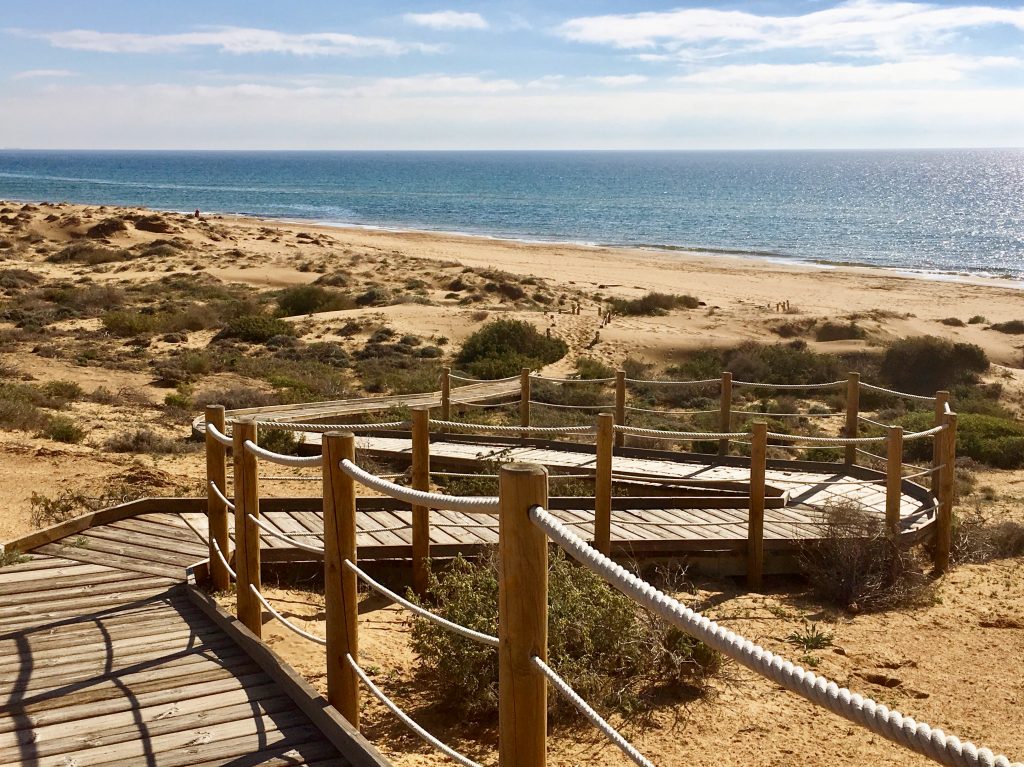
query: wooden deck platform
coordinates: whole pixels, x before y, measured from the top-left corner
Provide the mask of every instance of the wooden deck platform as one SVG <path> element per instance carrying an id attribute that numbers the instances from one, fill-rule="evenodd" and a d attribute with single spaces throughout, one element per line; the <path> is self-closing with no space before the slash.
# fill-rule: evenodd
<path id="1" fill-rule="evenodd" d="M 387 763 L 286 666 L 209 599 L 186 582 L 186 567 L 206 558 L 206 545 L 180 514 L 159 512 L 134 515 L 74 531 L 65 537 L 34 547 L 25 562 L 0 569 L 0 690 L 0 764 L 75 767 L 99 765 L 145 765 L 149 767 L 241 765 L 383 765 Z"/>

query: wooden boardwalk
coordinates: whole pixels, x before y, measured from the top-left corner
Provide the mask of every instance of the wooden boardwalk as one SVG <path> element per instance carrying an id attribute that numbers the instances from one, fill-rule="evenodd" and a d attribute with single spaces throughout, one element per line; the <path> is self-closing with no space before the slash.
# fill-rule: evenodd
<path id="1" fill-rule="evenodd" d="M 381 765 L 386 763 L 308 688 L 254 638 L 185 581 L 186 567 L 206 558 L 206 544 L 178 513 L 145 513 L 81 530 L 33 549 L 25 562 L 0 569 L 0 687 L 5 692 L 0 709 L 0 764 L 81 767 L 96 765 L 144 765 L 152 767 L 235 765 Z"/>
<path id="2" fill-rule="evenodd" d="M 615 472 L 643 477 L 652 490 L 650 497 L 615 497 L 611 516 L 613 550 L 624 555 L 650 555 L 744 553 L 747 545 L 747 498 L 744 491 L 750 468 L 739 458 L 727 463 L 712 455 L 703 460 L 692 455 L 665 453 L 650 458 L 651 451 L 634 451 L 644 456 L 629 456 L 627 448 L 615 454 Z M 886 487 L 879 474 L 861 467 L 774 461 L 766 471 L 766 481 L 776 494 L 764 511 L 764 545 L 767 552 L 794 553 L 804 542 L 820 537 L 824 506 L 840 500 L 851 501 L 884 519 Z M 452 441 L 438 440 L 431 443 L 431 467 L 458 471 L 479 470 L 481 462 L 491 458 L 542 463 L 557 473 L 579 473 L 594 469 L 595 455 L 583 445 L 545 445 L 463 439 Z M 388 499 L 361 498 L 357 520 L 359 553 L 361 559 L 408 558 L 412 549 L 412 513 L 408 505 Z M 481 547 L 498 543 L 497 521 L 494 516 L 435 510 L 430 513 L 431 555 L 440 557 L 478 551 Z M 272 530 L 306 543 L 319 543 L 323 525 L 320 498 L 290 499 L 282 504 L 274 503 L 272 482 L 264 482 L 260 516 Z M 934 497 L 924 488 L 905 481 L 901 504 L 901 531 L 906 542 L 917 540 L 931 530 L 936 515 Z M 586 538 L 593 538 L 593 498 L 558 498 L 558 482 L 551 482 L 551 512 Z M 679 485 L 659 485 L 658 480 L 683 480 L 740 488 L 732 499 L 720 496 L 703 508 L 684 498 L 659 497 Z M 359 455 L 399 462 L 410 459 L 411 440 L 397 436 L 356 437 Z M 303 554 L 285 541 L 266 534 L 261 537 L 265 561 L 286 560 Z M 196 513 L 183 515 L 206 536 L 205 514 Z M 290 471 L 293 476 L 319 476 L 320 468 Z M 280 475 L 282 468 L 264 464 L 261 474 Z"/>

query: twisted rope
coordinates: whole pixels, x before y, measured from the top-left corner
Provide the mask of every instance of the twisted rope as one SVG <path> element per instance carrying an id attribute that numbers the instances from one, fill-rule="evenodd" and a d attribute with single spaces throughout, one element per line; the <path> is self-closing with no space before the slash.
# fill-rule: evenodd
<path id="1" fill-rule="evenodd" d="M 445 744 L 424 729 L 403 711 L 371 681 L 365 672 L 352 657 L 351 655 L 346 653 L 346 660 L 352 669 L 373 695 L 413 732 L 425 742 L 465 767 L 482 767 L 479 764 L 469 759 Z"/>
<path id="2" fill-rule="evenodd" d="M 847 384 L 847 380 L 841 380 L 815 384 L 776 384 L 733 380 L 733 386 L 744 386 L 752 388 L 759 388 L 783 390 L 818 390 L 832 388 Z"/>
<path id="3" fill-rule="evenodd" d="M 751 435 L 747 432 L 718 433 L 714 432 L 698 432 L 668 431 L 620 425 L 616 424 L 613 428 L 617 432 L 629 435 L 655 438 L 660 439 L 721 439 L 747 437 Z"/>
<path id="4" fill-rule="evenodd" d="M 583 405 L 578 405 L 560 404 L 544 402 L 530 399 L 529 404 L 534 405 L 558 409 L 581 410 L 612 410 L 615 404 Z"/>
<path id="5" fill-rule="evenodd" d="M 718 378 L 684 381 L 656 380 L 625 378 L 626 383 L 649 385 L 649 384 L 660 385 L 668 385 L 691 386 L 714 384 L 720 384 L 722 379 Z"/>
<path id="6" fill-rule="evenodd" d="M 323 433 L 335 431 L 350 431 L 354 432 L 392 430 L 405 430 L 411 427 L 411 421 L 401 421 L 378 423 L 346 424 L 333 424 L 295 423 L 275 421 L 254 421 L 258 427 L 274 430 L 312 432 Z"/>
<path id="7" fill-rule="evenodd" d="M 350 560 L 346 559 L 343 564 L 370 587 L 395 603 L 433 623 L 479 643 L 495 647 L 498 647 L 498 638 L 457 624 L 423 608 L 405 599 L 381 584 L 366 573 Z"/>
<path id="8" fill-rule="evenodd" d="M 235 510 L 235 505 L 232 501 L 228 499 L 213 480 L 210 480 L 208 484 L 214 493 L 219 499 L 229 510 Z"/>
<path id="9" fill-rule="evenodd" d="M 591 707 L 552 669 L 538 656 L 532 656 L 532 662 L 553 686 L 559 692 L 573 704 L 581 713 L 634 763 L 640 767 L 654 767 L 653 763 L 647 759 L 617 731 L 613 728 Z"/>
<path id="10" fill-rule="evenodd" d="M 504 382 L 519 381 L 520 377 L 521 376 L 517 375 L 496 379 L 482 379 L 465 376 L 454 373 L 449 373 L 449 379 L 457 380 L 475 383 L 499 383 Z"/>
<path id="11" fill-rule="evenodd" d="M 232 437 L 226 435 L 220 431 L 213 425 L 207 422 L 205 425 L 206 432 L 210 434 L 217 442 L 224 446 L 229 447 L 233 446 L 233 441 Z"/>
<path id="12" fill-rule="evenodd" d="M 381 479 L 359 467 L 346 458 L 339 463 L 341 470 L 354 480 L 365 486 L 391 497 L 418 506 L 471 513 L 497 513 L 499 504 L 497 497 L 460 497 L 426 492 L 404 487 Z"/>
<path id="13" fill-rule="evenodd" d="M 249 440 L 244 441 L 244 448 L 251 453 L 267 461 L 280 465 L 297 467 L 318 466 L 322 465 L 323 455 L 305 457 L 285 455 L 268 450 Z"/>
<path id="14" fill-rule="evenodd" d="M 263 521 L 251 514 L 247 514 L 248 519 L 257 525 L 262 531 L 271 536 L 287 543 L 296 548 L 313 553 L 320 554 L 324 554 L 324 548 L 309 545 L 296 540 L 288 536 L 275 531 L 266 525 Z"/>
<path id="15" fill-rule="evenodd" d="M 250 584 L 250 590 L 266 610 L 276 619 L 296 634 L 320 645 L 326 646 L 326 639 L 320 637 L 304 630 L 293 623 L 286 618 L 273 607 L 253 584 Z"/>
<path id="16" fill-rule="evenodd" d="M 558 426 L 540 427 L 508 426 L 485 424 L 478 424 L 430 419 L 428 424 L 449 429 L 459 429 L 517 436 L 525 433 L 532 434 L 590 434 L 596 432 L 596 427 L 591 425 L 581 426 Z"/>
<path id="17" fill-rule="evenodd" d="M 995 757 L 989 749 L 982 749 L 903 715 L 802 668 L 726 629 L 667 595 L 623 568 L 591 547 L 541 507 L 535 506 L 529 510 L 530 518 L 571 556 L 620 591 L 682 630 L 744 666 L 842 717 L 929 758 L 951 767 L 1024 767 L 1021 763 L 1012 763 L 1004 756 Z"/>
<path id="18" fill-rule="evenodd" d="M 235 571 L 231 567 L 223 553 L 215 537 L 209 536 L 210 544 L 216 555 L 232 579 L 237 581 L 237 576 Z"/>
<path id="19" fill-rule="evenodd" d="M 903 398 L 920 401 L 933 402 L 937 399 L 933 396 L 924 396 L 903 392 L 865 383 L 860 383 L 861 388 L 892 395 Z"/>
<path id="20" fill-rule="evenodd" d="M 529 378 L 535 381 L 544 381 L 548 383 L 615 383 L 615 378 L 550 378 L 533 374 Z"/>
<path id="21" fill-rule="evenodd" d="M 780 441 L 803 442 L 810 444 L 835 445 L 882 443 L 887 442 L 888 436 L 864 437 L 823 437 L 800 435 L 791 435 L 780 433 L 768 432 L 766 436 Z M 940 425 L 927 430 L 903 435 L 903 442 L 920 439 L 935 435 L 945 429 L 945 425 Z"/>

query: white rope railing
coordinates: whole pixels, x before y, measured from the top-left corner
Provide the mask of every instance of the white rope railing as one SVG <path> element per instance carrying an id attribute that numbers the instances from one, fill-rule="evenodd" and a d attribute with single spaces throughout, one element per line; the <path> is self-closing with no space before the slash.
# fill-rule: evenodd
<path id="1" fill-rule="evenodd" d="M 628 435 L 654 438 L 659 439 L 680 439 L 693 440 L 732 439 L 752 436 L 749 432 L 701 432 L 669 431 L 620 425 L 616 424 L 613 428 L 617 432 Z"/>
<path id="2" fill-rule="evenodd" d="M 640 767 L 654 767 L 653 763 L 644 756 L 589 705 L 565 681 L 538 656 L 532 656 L 532 662 L 537 668 L 555 688 L 559 692 L 610 741 L 620 749 L 632 762 Z"/>
<path id="3" fill-rule="evenodd" d="M 717 378 L 683 381 L 647 379 L 641 379 L 625 378 L 625 383 L 644 385 L 665 385 L 688 386 L 694 386 L 714 384 L 720 384 L 723 379 Z"/>
<path id="4" fill-rule="evenodd" d="M 798 666 L 736 634 L 665 594 L 594 549 L 541 507 L 535 506 L 529 510 L 530 518 L 571 556 L 621 592 L 682 630 L 742 665 L 846 719 L 863 726 L 875 733 L 950 767 L 1024 767 L 1021 763 L 1012 763 L 1004 756 L 995 756 L 987 749 L 981 749 L 888 708 Z"/>
<path id="5" fill-rule="evenodd" d="M 322 482 L 322 477 L 318 476 L 298 476 L 276 475 L 260 475 L 258 479 L 268 481 L 293 481 L 316 482 Z"/>
<path id="6" fill-rule="evenodd" d="M 516 381 L 520 381 L 520 376 L 518 375 L 495 379 L 483 379 L 466 376 L 452 372 L 449 375 L 449 379 L 469 382 L 474 383 L 492 384 L 497 383 L 502 383 Z"/>
<path id="7" fill-rule="evenodd" d="M 485 645 L 498 647 L 498 638 L 494 636 L 468 628 L 444 618 L 402 597 L 381 584 L 370 576 L 350 560 L 346 559 L 343 564 L 370 587 L 395 603 L 431 622 L 455 633 Z"/>
<path id="8" fill-rule="evenodd" d="M 614 377 L 589 379 L 585 378 L 560 378 L 548 377 L 535 374 L 530 375 L 531 380 L 545 382 L 561 384 L 602 384 L 613 383 L 617 380 Z"/>
<path id="9" fill-rule="evenodd" d="M 277 421 L 254 421 L 255 425 L 261 428 L 273 430 L 310 432 L 323 433 L 337 431 L 341 432 L 348 431 L 356 432 L 406 430 L 411 427 L 411 421 L 400 421 L 376 423 L 338 424 L 308 423 L 296 423 Z"/>
<path id="10" fill-rule="evenodd" d="M 835 445 L 883 443 L 889 439 L 886 435 L 870 437 L 824 437 L 804 435 L 793 435 L 781 433 L 767 432 L 768 438 L 783 441 L 802 442 L 810 444 Z M 945 425 L 940 425 L 924 431 L 911 433 L 902 435 L 904 442 L 920 439 L 935 435 L 945 429 Z"/>
<path id="11" fill-rule="evenodd" d="M 847 384 L 847 380 L 840 380 L 814 384 L 810 383 L 802 384 L 779 384 L 756 382 L 733 380 L 732 385 L 742 387 L 784 390 L 819 390 L 833 388 Z"/>
<path id="12" fill-rule="evenodd" d="M 350 654 L 346 654 L 346 661 L 370 692 L 404 724 L 425 742 L 465 767 L 482 767 L 480 765 L 445 744 L 419 725 L 372 682 L 366 673 Z"/>
<path id="13" fill-rule="evenodd" d="M 318 466 L 322 465 L 323 455 L 318 455 L 306 457 L 287 455 L 268 450 L 258 445 L 250 440 L 246 440 L 243 445 L 246 450 L 264 460 L 283 466 L 304 467 Z"/>
<path id="14" fill-rule="evenodd" d="M 935 401 L 937 397 L 912 394 L 865 383 L 860 383 L 860 387 L 868 390 L 913 400 L 931 402 Z"/>
<path id="15" fill-rule="evenodd" d="M 343 459 L 339 465 L 342 471 L 359 483 L 393 498 L 418 506 L 470 513 L 497 513 L 499 504 L 497 497 L 460 497 L 426 492 L 404 487 L 381 479 L 359 467 L 347 459 Z"/>
<path id="16" fill-rule="evenodd" d="M 214 551 L 219 560 L 224 567 L 226 571 L 233 580 L 237 580 L 237 576 L 235 570 L 230 566 L 215 537 L 211 535 L 209 539 L 211 547 Z"/>
<path id="17" fill-rule="evenodd" d="M 561 404 L 545 402 L 531 399 L 528 404 L 539 406 L 557 409 L 580 410 L 603 410 L 610 411 L 614 409 L 614 404 L 582 405 Z"/>
<path id="18" fill-rule="evenodd" d="M 229 447 L 233 446 L 233 437 L 226 435 L 218 429 L 212 424 L 206 422 L 205 427 L 206 431 L 219 443 L 224 446 Z"/>
<path id="19" fill-rule="evenodd" d="M 225 495 L 213 480 L 209 480 L 209 486 L 218 498 L 228 509 L 233 511 L 235 508 L 235 504 L 229 499 Z"/>
<path id="20" fill-rule="evenodd" d="M 258 526 L 263 532 L 273 537 L 283 541 L 294 547 L 308 552 L 322 555 L 324 552 L 324 547 L 318 547 L 303 543 L 272 529 L 257 517 L 251 514 L 247 514 L 248 519 Z"/>
<path id="21" fill-rule="evenodd" d="M 449 429 L 456 429 L 517 436 L 524 434 L 591 434 L 596 432 L 596 427 L 592 425 L 574 426 L 514 426 L 483 424 L 430 419 L 428 424 Z"/>
<path id="22" fill-rule="evenodd" d="M 482 409 L 491 409 L 502 408 L 519 405 L 521 400 L 517 399 L 506 402 L 496 403 L 479 403 L 460 400 L 449 398 L 449 404 Z"/>
<path id="23" fill-rule="evenodd" d="M 253 584 L 249 584 L 250 590 L 266 610 L 276 619 L 289 629 L 298 635 L 303 637 L 308 640 L 323 646 L 327 644 L 326 639 L 306 631 L 289 620 L 273 607 Z"/>

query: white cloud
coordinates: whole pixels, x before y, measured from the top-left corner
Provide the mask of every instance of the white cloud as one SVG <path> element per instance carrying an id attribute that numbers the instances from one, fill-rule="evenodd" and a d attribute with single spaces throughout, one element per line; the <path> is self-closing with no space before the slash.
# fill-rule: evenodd
<path id="1" fill-rule="evenodd" d="M 217 27 L 183 33 L 161 34 L 129 33 L 114 33 L 83 29 L 42 33 L 12 30 L 19 34 L 44 39 L 56 48 L 109 53 L 135 53 L 139 54 L 176 53 L 192 48 L 213 48 L 223 53 L 240 54 L 275 53 L 302 56 L 352 56 L 399 55 L 411 52 L 436 52 L 439 47 L 416 43 L 406 43 L 387 38 L 357 36 L 344 33 L 325 32 L 297 34 L 265 29 L 234 27 Z"/>
<path id="2" fill-rule="evenodd" d="M 594 76 L 586 79 L 607 87 L 628 87 L 642 84 L 650 80 L 646 76 L 635 74 L 630 75 L 612 76 Z"/>
<path id="3" fill-rule="evenodd" d="M 804 86 L 861 87 L 865 86 L 898 87 L 915 84 L 942 83 L 955 83 L 965 81 L 971 72 L 985 68 L 1008 67 L 1021 67 L 1024 61 L 1007 57 L 987 57 L 973 58 L 954 56 L 933 56 L 898 62 L 888 62 L 866 65 L 855 65 L 820 62 L 797 64 L 758 64 L 729 65 L 701 70 L 690 74 L 671 78 L 672 82 L 698 85 L 761 88 L 765 87 Z"/>
<path id="4" fill-rule="evenodd" d="M 403 17 L 406 22 L 419 26 L 440 30 L 473 29 L 481 30 L 490 27 L 487 21 L 480 13 L 470 12 L 460 12 L 452 10 L 445 10 L 427 13 L 406 13 Z"/>
<path id="5" fill-rule="evenodd" d="M 36 69 L 19 72 L 11 75 L 10 79 L 15 80 L 61 78 L 73 77 L 78 75 L 78 73 L 70 70 L 62 69 Z"/>
<path id="6" fill-rule="evenodd" d="M 987 6 L 942 6 L 913 2 L 882 3 L 875 0 L 852 0 L 829 9 L 793 16 L 776 16 L 703 8 L 573 18 L 562 24 L 557 31 L 565 39 L 641 52 L 678 54 L 687 57 L 698 56 L 705 47 L 709 56 L 729 52 L 789 49 L 823 49 L 835 54 L 899 57 L 910 51 L 926 49 L 945 41 L 951 35 L 971 29 L 1001 25 L 1024 31 L 1024 8 L 1003 8 Z"/>
<path id="7" fill-rule="evenodd" d="M 26 147 L 303 149 L 332 148 L 758 148 L 984 146 L 1017 145 L 1024 132 L 1024 88 L 973 89 L 938 87 L 891 90 L 874 88 L 738 91 L 651 88 L 544 91 L 520 88 L 488 94 L 459 83 L 414 84 L 371 81 L 344 87 L 291 88 L 256 85 L 195 86 L 178 84 L 71 87 L 63 84 L 35 92 L 0 95 L 0 113 L 18 115 L 17 121 L 0 121 L 0 145 Z M 493 87 L 481 78 L 479 88 Z"/>

